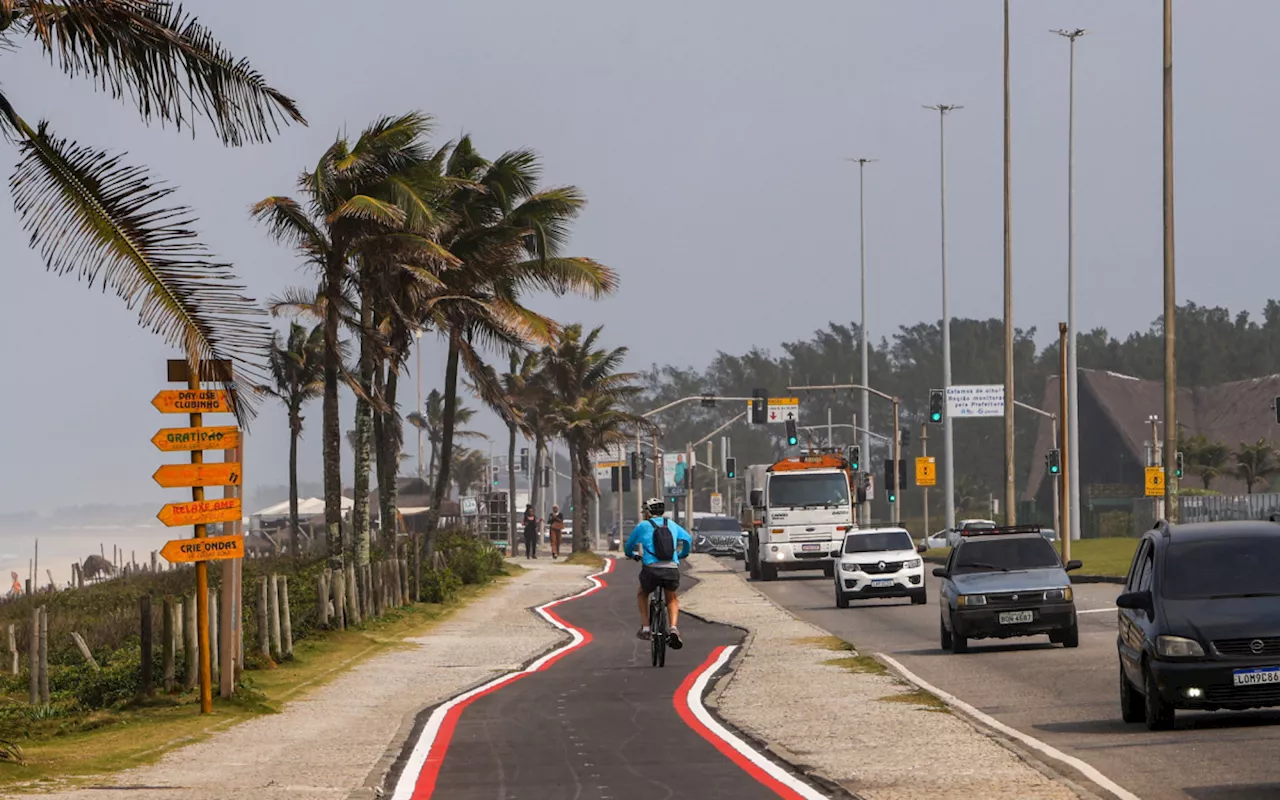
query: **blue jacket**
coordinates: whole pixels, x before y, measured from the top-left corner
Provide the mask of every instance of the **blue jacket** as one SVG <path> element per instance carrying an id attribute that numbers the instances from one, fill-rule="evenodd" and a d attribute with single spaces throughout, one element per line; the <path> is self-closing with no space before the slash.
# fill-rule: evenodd
<path id="1" fill-rule="evenodd" d="M 654 525 L 649 519 L 639 523 L 629 536 L 623 549 L 624 553 L 631 557 L 638 545 L 642 546 L 642 564 L 649 565 L 660 563 L 653 553 L 654 535 Z M 673 520 L 666 520 L 666 525 L 674 537 L 676 548 L 674 563 L 678 564 L 681 557 L 687 558 L 691 551 L 693 542 L 689 533 Z"/>

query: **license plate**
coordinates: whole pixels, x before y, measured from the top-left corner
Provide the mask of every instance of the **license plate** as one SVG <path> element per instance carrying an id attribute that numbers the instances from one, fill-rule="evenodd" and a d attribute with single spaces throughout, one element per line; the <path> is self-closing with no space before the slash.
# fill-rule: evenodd
<path id="1" fill-rule="evenodd" d="M 1034 622 L 1034 612 L 1030 611 L 1016 611 L 1014 612 L 1003 612 L 999 614 L 999 624 L 1020 624 Z"/>
<path id="2" fill-rule="evenodd" d="M 876 579 L 871 582 L 872 588 L 878 588 L 891 587 L 893 584 L 893 580 L 889 579 Z"/>
<path id="3" fill-rule="evenodd" d="M 1261 668 L 1234 670 L 1233 675 L 1233 682 L 1235 686 L 1248 686 L 1280 683 L 1280 667 L 1267 667 Z"/>
<path id="4" fill-rule="evenodd" d="M 806 552 L 820 551 L 822 549 L 822 545 L 817 543 L 811 544 L 802 544 L 801 549 Z"/>

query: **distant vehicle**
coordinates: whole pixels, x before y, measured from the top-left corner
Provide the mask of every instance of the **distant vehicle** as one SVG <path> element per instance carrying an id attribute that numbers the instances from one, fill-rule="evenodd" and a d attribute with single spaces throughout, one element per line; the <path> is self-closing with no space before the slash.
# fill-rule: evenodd
<path id="1" fill-rule="evenodd" d="M 988 519 L 980 519 L 976 518 L 957 521 L 956 528 L 947 530 L 947 546 L 954 547 L 964 531 L 981 529 L 986 530 L 997 528 L 997 523 Z"/>
<path id="2" fill-rule="evenodd" d="M 751 523 L 746 550 L 746 566 L 752 578 L 768 581 L 776 580 L 780 570 L 821 569 L 827 577 L 833 577 L 845 533 L 854 527 L 851 465 L 841 452 L 832 451 L 785 458 L 771 465 L 751 465 L 744 473 Z"/>
<path id="3" fill-rule="evenodd" d="M 1140 539 L 1122 594 L 1117 597 L 1120 703 L 1124 722 L 1144 722 L 1150 731 L 1172 728 L 1177 709 L 1234 710 L 1280 705 L 1280 582 L 1280 528 L 1268 521 L 1227 521 L 1173 525 L 1163 522 Z"/>
<path id="4" fill-rule="evenodd" d="M 691 535 L 694 540 L 694 551 L 719 556 L 731 555 L 738 559 L 745 558 L 741 524 L 736 518 L 725 516 L 705 516 L 694 519 Z"/>
<path id="5" fill-rule="evenodd" d="M 916 549 L 908 532 L 904 528 L 890 527 L 858 530 L 847 533 L 844 540 L 835 578 L 835 599 L 838 608 L 848 608 L 850 600 L 856 600 L 887 597 L 909 597 L 913 604 L 926 604 L 927 590 L 924 583 L 923 561 Z"/>
<path id="6" fill-rule="evenodd" d="M 1055 542 L 1059 540 L 1055 530 L 1048 528 L 1041 528 L 1041 535 L 1047 540 L 1051 542 Z"/>
<path id="7" fill-rule="evenodd" d="M 624 519 L 623 524 L 622 531 L 619 533 L 618 522 L 613 523 L 608 534 L 608 549 L 612 551 L 617 551 L 621 549 L 623 543 L 639 523 L 632 519 Z"/>
<path id="8" fill-rule="evenodd" d="M 926 545 L 926 549 L 934 549 L 945 548 L 950 546 L 948 534 L 949 534 L 949 529 L 943 529 L 925 537 L 922 543 Z"/>
<path id="9" fill-rule="evenodd" d="M 969 639 L 1005 638 L 1048 634 L 1050 641 L 1071 648 L 1078 646 L 1078 625 L 1071 584 L 1067 572 L 1083 566 L 1075 560 L 1063 564 L 1053 546 L 1041 534 L 1038 525 L 966 529 L 951 551 L 946 566 L 935 568 L 932 573 L 941 579 L 939 603 L 941 612 L 940 637 L 942 649 L 958 653 L 967 652 Z"/>

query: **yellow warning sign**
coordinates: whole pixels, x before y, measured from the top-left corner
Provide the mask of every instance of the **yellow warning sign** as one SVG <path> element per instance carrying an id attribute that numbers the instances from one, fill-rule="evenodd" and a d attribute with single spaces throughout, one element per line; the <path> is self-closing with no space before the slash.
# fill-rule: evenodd
<path id="1" fill-rule="evenodd" d="M 917 457 L 915 460 L 915 482 L 918 487 L 929 487 L 936 486 L 936 463 L 934 457 Z"/>
<path id="2" fill-rule="evenodd" d="M 1165 477 L 1164 468 L 1159 466 L 1150 466 L 1145 468 L 1145 496 L 1163 496 L 1165 492 Z"/>

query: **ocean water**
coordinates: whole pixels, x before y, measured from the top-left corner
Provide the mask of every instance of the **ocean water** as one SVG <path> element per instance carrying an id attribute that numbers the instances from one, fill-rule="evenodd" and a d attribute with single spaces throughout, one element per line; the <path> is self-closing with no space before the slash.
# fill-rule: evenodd
<path id="1" fill-rule="evenodd" d="M 0 578 L 3 582 L 0 594 L 9 593 L 15 572 L 20 586 L 29 576 L 38 541 L 39 574 L 35 582 L 42 587 L 48 585 L 50 571 L 57 586 L 64 588 L 73 579 L 72 564 L 83 562 L 89 555 L 103 555 L 111 562 L 116 549 L 123 552 L 122 564 L 136 558 L 138 564 L 149 563 L 151 551 L 159 551 L 169 539 L 191 537 L 192 528 L 171 528 L 158 523 L 151 525 L 95 525 L 52 527 L 28 531 L 0 531 Z"/>

